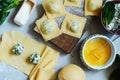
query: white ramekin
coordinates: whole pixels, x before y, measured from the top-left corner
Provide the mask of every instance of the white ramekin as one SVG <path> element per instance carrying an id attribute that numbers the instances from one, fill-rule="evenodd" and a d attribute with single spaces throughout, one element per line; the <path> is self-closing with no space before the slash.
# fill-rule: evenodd
<path id="1" fill-rule="evenodd" d="M 115 47 L 112 41 L 107 37 L 103 35 L 96 34 L 94 35 L 93 35 L 88 38 L 84 40 L 81 46 L 80 53 L 80 58 L 84 65 L 89 69 L 94 70 L 98 70 L 105 69 L 111 66 L 115 59 L 116 54 L 115 50 L 116 52 Z M 100 38 L 104 39 L 110 44 L 111 48 L 111 57 L 110 58 L 105 65 L 101 66 L 93 66 L 89 64 L 86 60 L 84 56 L 84 48 L 87 42 L 93 39 L 95 39 L 96 38 Z"/>

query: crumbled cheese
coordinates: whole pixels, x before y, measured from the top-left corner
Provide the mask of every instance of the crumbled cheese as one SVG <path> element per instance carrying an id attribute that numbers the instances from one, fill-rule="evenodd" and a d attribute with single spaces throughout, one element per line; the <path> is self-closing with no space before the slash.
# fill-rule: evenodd
<path id="1" fill-rule="evenodd" d="M 51 13 L 59 13 L 60 11 L 60 7 L 58 3 L 54 2 L 50 2 L 48 5 L 48 11 Z"/>
<path id="2" fill-rule="evenodd" d="M 37 53 L 35 52 L 30 56 L 29 60 L 31 60 L 29 61 L 35 64 L 38 64 L 40 61 L 40 55 Z"/>
<path id="3" fill-rule="evenodd" d="M 50 33 L 53 29 L 53 26 L 50 21 L 46 20 L 44 21 L 43 21 L 41 25 L 41 29 L 42 33 L 46 34 Z"/>
<path id="4" fill-rule="evenodd" d="M 105 27 L 109 30 L 113 30 L 113 31 L 119 28 L 117 27 L 120 25 L 120 21 L 119 17 L 120 13 L 120 4 L 115 4 L 115 11 L 116 9 L 114 16 L 114 17 L 109 25 L 108 25 Z"/>
<path id="5" fill-rule="evenodd" d="M 115 9 L 118 11 L 120 11 L 120 4 L 115 4 Z"/>
<path id="6" fill-rule="evenodd" d="M 24 51 L 24 46 L 21 44 L 17 43 L 13 48 L 13 52 L 18 55 L 21 55 Z"/>
<path id="7" fill-rule="evenodd" d="M 120 27 L 120 20 L 119 18 L 117 22 Z"/>
<path id="8" fill-rule="evenodd" d="M 105 27 L 107 28 L 105 29 L 109 30 L 113 30 L 113 31 L 117 29 L 118 27 L 119 26 L 115 23 L 111 23 Z"/>
<path id="9" fill-rule="evenodd" d="M 73 20 L 69 22 L 68 25 L 71 31 L 74 32 L 78 32 L 80 28 L 80 23 L 77 21 L 76 21 Z"/>

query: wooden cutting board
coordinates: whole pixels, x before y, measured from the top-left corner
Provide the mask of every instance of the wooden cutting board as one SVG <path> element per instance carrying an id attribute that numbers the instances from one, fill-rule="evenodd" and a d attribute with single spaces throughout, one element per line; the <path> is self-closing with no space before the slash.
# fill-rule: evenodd
<path id="1" fill-rule="evenodd" d="M 67 53 L 70 53 L 78 42 L 80 38 L 73 37 L 69 35 L 63 33 L 63 34 L 51 40 L 50 41 L 55 45 Z M 68 13 L 69 13 L 79 16 L 83 16 L 83 3 L 81 7 L 82 8 L 69 7 L 65 7 Z M 55 19 L 58 24 L 59 28 L 61 28 L 61 25 L 64 19 L 64 17 L 60 17 Z M 34 29 L 34 30 L 39 33 L 39 32 L 36 26 Z"/>

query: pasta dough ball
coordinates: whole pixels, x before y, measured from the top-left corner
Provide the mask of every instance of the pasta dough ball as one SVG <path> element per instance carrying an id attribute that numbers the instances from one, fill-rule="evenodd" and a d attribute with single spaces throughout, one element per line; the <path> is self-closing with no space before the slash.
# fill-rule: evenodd
<path id="1" fill-rule="evenodd" d="M 88 8 L 90 11 L 94 11 L 98 10 L 101 6 L 99 3 L 101 1 L 95 0 L 89 0 L 88 3 Z"/>
<path id="2" fill-rule="evenodd" d="M 48 5 L 48 11 L 51 13 L 59 13 L 61 8 L 60 5 L 56 2 L 50 2 Z"/>
<path id="3" fill-rule="evenodd" d="M 51 33 L 53 31 L 54 27 L 51 23 L 50 21 L 46 20 L 44 21 L 43 21 L 41 25 L 41 29 L 42 33 L 47 34 Z"/>
<path id="4" fill-rule="evenodd" d="M 70 64 L 66 66 L 59 72 L 58 79 L 59 80 L 85 80 L 86 78 L 85 79 L 85 74 L 83 70 L 78 66 L 73 64 Z"/>

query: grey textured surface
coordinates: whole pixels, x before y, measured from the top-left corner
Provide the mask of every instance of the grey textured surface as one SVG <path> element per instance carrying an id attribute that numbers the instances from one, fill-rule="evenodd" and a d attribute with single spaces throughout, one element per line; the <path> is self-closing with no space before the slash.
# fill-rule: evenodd
<path id="1" fill-rule="evenodd" d="M 49 42 L 45 43 L 41 36 L 34 31 L 33 29 L 35 25 L 35 20 L 39 19 L 42 15 L 44 12 L 44 11 L 41 5 L 42 0 L 38 0 L 37 3 L 38 3 L 34 11 L 31 15 L 26 25 L 20 27 L 15 24 L 14 25 L 13 19 L 15 15 L 18 10 L 18 8 L 11 10 L 11 12 L 9 16 L 6 20 L 3 25 L 0 26 L 0 35 L 6 32 L 11 31 L 18 31 L 36 40 L 52 47 L 56 49 L 61 52 L 58 63 L 55 69 L 57 74 L 61 68 L 68 64 L 73 63 L 78 65 L 83 68 L 86 74 L 86 80 L 108 80 L 108 77 L 110 73 L 115 67 L 114 65 L 107 69 L 106 70 L 94 71 L 89 70 L 84 67 L 79 58 L 79 49 L 82 41 L 87 37 L 94 34 L 102 34 L 108 36 L 110 38 L 114 35 L 107 32 L 106 32 L 100 23 L 100 19 L 97 17 L 87 17 L 87 23 L 85 28 L 85 32 L 79 42 L 76 46 L 71 53 L 72 54 L 66 54 L 63 52 L 58 48 Z M 0 62 L 0 80 L 27 80 L 28 76 L 14 68 L 2 62 Z M 120 54 L 120 39 L 119 37 L 113 42 L 115 45 L 117 54 Z M 68 10 L 72 13 L 76 13 L 78 15 L 83 15 L 83 11 L 82 13 L 83 8 L 83 6 L 80 10 L 76 9 L 74 9 Z M 114 38 L 117 36 L 115 35 L 116 36 L 112 38 Z"/>

